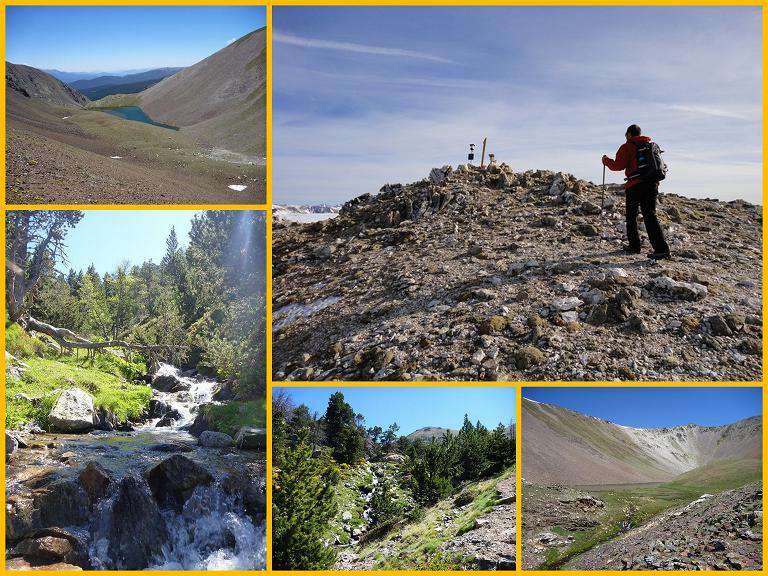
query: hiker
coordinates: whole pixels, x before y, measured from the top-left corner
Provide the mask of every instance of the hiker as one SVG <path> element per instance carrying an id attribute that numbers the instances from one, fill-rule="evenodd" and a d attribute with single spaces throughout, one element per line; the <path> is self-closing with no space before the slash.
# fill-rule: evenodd
<path id="1" fill-rule="evenodd" d="M 670 250 L 656 214 L 656 206 L 659 184 L 658 180 L 644 180 L 636 174 L 638 168 L 637 155 L 637 145 L 651 142 L 651 138 L 641 135 L 641 128 L 634 124 L 628 127 L 625 135 L 626 143 L 622 144 L 617 152 L 615 160 L 605 155 L 601 158 L 604 166 L 613 171 L 625 170 L 626 224 L 628 244 L 623 246 L 623 250 L 628 253 L 637 254 L 641 253 L 641 240 L 639 234 L 637 222 L 638 209 L 642 212 L 646 229 L 653 251 L 648 257 L 655 260 L 670 258 Z"/>

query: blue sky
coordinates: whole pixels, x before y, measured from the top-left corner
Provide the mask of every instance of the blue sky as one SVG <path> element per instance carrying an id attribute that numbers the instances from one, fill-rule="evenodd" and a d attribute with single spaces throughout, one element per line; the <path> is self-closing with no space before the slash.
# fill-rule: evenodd
<path id="1" fill-rule="evenodd" d="M 466 412 L 474 424 L 478 419 L 489 428 L 497 426 L 501 422 L 507 425 L 515 416 L 515 389 L 503 387 L 333 387 L 282 387 L 289 392 L 296 404 L 306 404 L 313 413 L 324 414 L 330 395 L 340 390 L 355 411 L 364 415 L 368 427 L 379 425 L 385 427 L 396 421 L 400 426 L 400 434 L 405 435 L 425 426 L 433 426 L 457 429 L 461 427 Z"/>
<path id="2" fill-rule="evenodd" d="M 665 149 L 670 172 L 661 190 L 697 197 L 741 198 L 760 203 L 761 171 L 761 8 L 757 7 L 297 7 L 273 7 L 274 200 L 278 203 L 340 202 L 367 192 L 376 192 L 386 182 L 410 182 L 426 177 L 431 167 L 464 162 L 469 142 L 477 144 L 487 135 L 490 151 L 517 170 L 536 168 L 562 170 L 599 183 L 602 177 L 601 155 L 614 155 L 629 124 L 636 123 Z M 623 174 L 609 173 L 608 182 L 622 182 Z"/>
<path id="3" fill-rule="evenodd" d="M 132 265 L 138 265 L 150 259 L 159 264 L 166 250 L 166 240 L 173 225 L 181 246 L 186 246 L 193 216 L 201 211 L 177 210 L 84 210 L 84 217 L 76 227 L 70 230 L 65 239 L 69 264 L 59 266 L 60 270 L 65 272 L 71 268 L 78 270 L 85 270 L 93 263 L 99 273 L 112 272 L 122 263 L 127 261 Z"/>
<path id="4" fill-rule="evenodd" d="M 6 10 L 6 60 L 39 68 L 78 72 L 97 71 L 118 71 L 191 65 L 207 57 L 251 31 L 265 25 L 265 8 L 256 6 L 232 6 L 228 7 L 192 6 L 111 6 L 8 6 Z"/>
<path id="5" fill-rule="evenodd" d="M 523 398 L 557 405 L 623 425 L 635 427 L 668 427 L 692 423 L 703 425 L 723 425 L 762 413 L 761 388 L 743 387 L 720 388 L 716 387 L 697 387 L 664 388 L 645 387 L 599 388 L 564 387 L 560 388 L 523 388 Z"/>

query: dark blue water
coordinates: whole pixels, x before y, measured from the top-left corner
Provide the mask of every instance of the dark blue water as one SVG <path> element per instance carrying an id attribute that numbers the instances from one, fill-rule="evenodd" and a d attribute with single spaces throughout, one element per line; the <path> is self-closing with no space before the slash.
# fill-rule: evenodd
<path id="1" fill-rule="evenodd" d="M 101 109 L 104 112 L 115 115 L 128 120 L 138 121 L 168 129 L 176 130 L 180 129 L 177 127 L 160 123 L 154 121 L 146 115 L 140 107 L 136 106 L 124 106 L 126 107 L 106 108 Z"/>

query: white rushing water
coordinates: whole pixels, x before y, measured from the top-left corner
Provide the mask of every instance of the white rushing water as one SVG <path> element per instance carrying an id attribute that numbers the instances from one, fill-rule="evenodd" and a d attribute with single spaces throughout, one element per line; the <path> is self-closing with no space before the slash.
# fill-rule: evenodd
<path id="1" fill-rule="evenodd" d="M 166 511 L 165 517 L 171 537 L 170 543 L 163 547 L 163 561 L 149 569 L 154 570 L 261 570 L 266 568 L 266 525 L 255 526 L 239 504 L 231 497 L 226 496 L 219 488 L 199 486 L 185 504 L 181 514 L 176 514 L 172 511 Z"/>
<path id="2" fill-rule="evenodd" d="M 181 370 L 169 364 L 161 363 L 155 377 L 171 376 L 181 381 L 186 389 L 175 392 L 166 392 L 154 391 L 154 397 L 162 401 L 180 413 L 181 417 L 167 428 L 171 430 L 179 430 L 192 423 L 197 414 L 200 405 L 212 402 L 213 395 L 217 384 L 215 380 L 207 379 L 200 376 L 191 377 L 182 375 Z M 151 420 L 145 425 L 143 429 L 155 428 L 161 418 L 156 418 Z"/>
<path id="3" fill-rule="evenodd" d="M 171 508 L 161 512 L 170 537 L 148 570 L 266 570 L 266 526 L 264 522 L 256 524 L 246 512 L 242 502 L 222 489 L 217 480 L 213 484 L 197 486 L 179 514 Z M 211 403 L 217 382 L 200 376 L 183 376 L 181 370 L 169 364 L 161 363 L 155 377 L 171 377 L 178 381 L 180 390 L 173 392 L 154 391 L 153 396 L 181 415 L 168 426 L 156 427 L 161 418 L 154 418 L 138 429 L 139 434 L 157 436 L 165 442 L 170 434 L 189 441 L 192 437 L 183 429 L 193 422 L 202 404 Z M 120 560 L 111 556 L 109 543 L 111 538 L 110 525 L 115 498 L 113 493 L 110 498 L 101 502 L 97 511 L 89 553 L 93 566 L 98 569 L 121 569 Z M 217 449 L 209 451 L 198 447 L 204 467 L 221 466 L 221 459 L 235 455 L 229 454 L 221 455 Z"/>

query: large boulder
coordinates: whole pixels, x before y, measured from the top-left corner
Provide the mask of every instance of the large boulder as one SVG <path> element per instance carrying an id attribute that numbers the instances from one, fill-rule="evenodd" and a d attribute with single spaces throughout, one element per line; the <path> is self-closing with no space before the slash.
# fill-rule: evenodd
<path id="1" fill-rule="evenodd" d="M 85 524 L 90 520 L 91 503 L 87 493 L 77 477 L 58 479 L 36 492 L 34 496 L 34 507 L 39 511 L 41 523 L 43 527 L 58 526 L 77 526 Z"/>
<path id="2" fill-rule="evenodd" d="M 111 509 L 106 518 L 106 524 L 102 527 L 103 533 L 97 534 L 97 538 L 105 538 L 108 544 L 108 553 L 103 560 L 105 569 L 128 570 L 140 570 L 151 566 L 160 555 L 169 538 L 166 523 L 146 483 L 143 479 L 127 475 L 120 483 Z"/>
<path id="3" fill-rule="evenodd" d="M 213 479 L 212 475 L 204 468 L 185 456 L 176 454 L 159 463 L 147 472 L 147 480 L 151 491 L 156 501 L 162 506 L 170 506 L 179 513 L 182 509 L 184 504 L 198 485 L 206 485 L 211 483 Z"/>
<path id="4" fill-rule="evenodd" d="M 266 450 L 266 430 L 261 428 L 242 426 L 236 436 L 234 441 L 236 446 L 241 449 L 260 450 Z"/>
<path id="5" fill-rule="evenodd" d="M 72 388 L 63 391 L 60 395 L 49 414 L 49 420 L 54 430 L 65 432 L 76 432 L 89 430 L 93 427 L 94 419 L 94 411 L 93 396 L 78 388 Z"/>
<path id="6" fill-rule="evenodd" d="M 180 412 L 176 409 L 171 408 L 155 425 L 157 427 L 169 427 L 174 425 L 177 420 L 181 419 L 182 416 Z"/>
<path id="7" fill-rule="evenodd" d="M 222 491 L 229 496 L 233 497 L 242 503 L 247 513 L 253 517 L 259 519 L 263 519 L 266 514 L 266 480 L 263 475 L 255 474 L 249 474 L 246 470 L 227 473 L 223 478 L 220 484 Z"/>
<path id="8" fill-rule="evenodd" d="M 199 445 L 208 448 L 223 448 L 231 446 L 233 442 L 232 437 L 227 434 L 219 432 L 207 430 L 202 433 L 199 438 Z"/>

